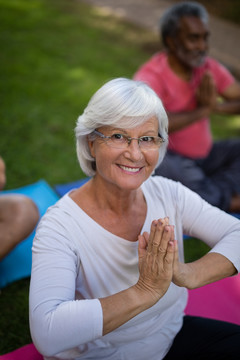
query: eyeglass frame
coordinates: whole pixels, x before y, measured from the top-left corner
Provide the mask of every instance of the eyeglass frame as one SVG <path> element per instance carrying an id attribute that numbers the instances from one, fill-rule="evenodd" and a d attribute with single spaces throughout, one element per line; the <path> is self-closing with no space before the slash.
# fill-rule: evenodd
<path id="1" fill-rule="evenodd" d="M 140 142 L 142 138 L 147 137 L 157 138 L 161 139 L 159 147 L 160 147 L 162 143 L 166 141 L 165 139 L 160 136 L 160 134 L 157 135 L 159 136 L 149 136 L 145 135 L 141 137 L 138 138 L 126 136 L 127 135 L 121 134 L 119 132 L 119 134 L 124 136 L 128 143 L 127 144 L 128 147 L 130 145 L 132 140 L 137 140 L 138 142 L 139 147 L 141 148 L 140 146 Z M 111 139 L 112 135 L 110 137 L 110 135 L 108 136 L 103 134 L 97 130 L 95 129 L 92 133 L 98 136 L 103 139 Z"/>

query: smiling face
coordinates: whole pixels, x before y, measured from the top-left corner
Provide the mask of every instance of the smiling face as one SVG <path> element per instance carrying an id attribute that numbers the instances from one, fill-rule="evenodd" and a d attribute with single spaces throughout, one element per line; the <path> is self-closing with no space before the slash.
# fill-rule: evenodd
<path id="1" fill-rule="evenodd" d="M 192 16 L 186 16 L 181 18 L 178 32 L 176 36 L 168 39 L 168 43 L 170 51 L 181 64 L 189 68 L 197 67 L 203 64 L 205 60 L 207 53 L 208 49 L 208 45 L 209 31 L 207 25 L 202 22 L 199 18 Z"/>
<path id="2" fill-rule="evenodd" d="M 98 137 L 93 141 L 89 141 L 89 145 L 91 154 L 96 160 L 96 178 L 99 177 L 110 185 L 114 185 L 123 190 L 133 190 L 139 188 L 144 181 L 149 177 L 155 168 L 159 157 L 159 148 L 151 149 L 147 151 L 142 151 L 139 146 L 137 140 L 132 140 L 130 144 L 124 149 L 110 147 L 107 142 Z M 105 135 L 110 136 L 116 133 L 119 134 L 127 135 L 128 137 L 139 138 L 143 136 L 158 136 L 158 122 L 156 118 L 152 117 L 145 122 L 145 123 L 130 129 L 123 129 L 106 126 L 96 129 Z"/>

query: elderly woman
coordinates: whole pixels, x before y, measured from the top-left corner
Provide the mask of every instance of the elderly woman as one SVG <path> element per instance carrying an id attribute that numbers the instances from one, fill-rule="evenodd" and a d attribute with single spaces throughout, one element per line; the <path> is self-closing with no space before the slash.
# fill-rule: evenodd
<path id="1" fill-rule="evenodd" d="M 71 191 L 50 208 L 39 224 L 33 246 L 33 261 L 30 292 L 30 323 L 33 342 L 46 359 L 133 359 L 144 360 L 177 359 L 206 359 L 208 354 L 213 354 L 221 359 L 239 358 L 240 327 L 236 325 L 184 316 L 184 311 L 187 301 L 187 289 L 196 288 L 236 273 L 240 268 L 240 221 L 210 205 L 184 186 L 167 179 L 150 176 L 162 160 L 167 146 L 167 117 L 161 102 L 152 89 L 142 82 L 119 78 L 110 81 L 97 91 L 78 120 L 76 127 L 77 151 L 80 166 L 91 179 L 83 186 Z M 184 264 L 183 245 L 183 232 L 202 239 L 213 249 L 209 253 L 193 263 Z"/>

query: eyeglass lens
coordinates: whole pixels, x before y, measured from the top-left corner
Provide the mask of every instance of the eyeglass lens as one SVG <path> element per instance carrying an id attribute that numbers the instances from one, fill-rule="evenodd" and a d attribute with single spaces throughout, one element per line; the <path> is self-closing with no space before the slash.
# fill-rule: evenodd
<path id="1" fill-rule="evenodd" d="M 119 148 L 124 148 L 129 146 L 133 140 L 137 140 L 140 147 L 140 148 L 145 149 L 156 148 L 160 146 L 162 141 L 161 137 L 145 136 L 138 138 L 132 138 L 122 134 L 113 134 L 112 136 L 105 140 L 108 140 L 108 144 L 111 146 Z"/>

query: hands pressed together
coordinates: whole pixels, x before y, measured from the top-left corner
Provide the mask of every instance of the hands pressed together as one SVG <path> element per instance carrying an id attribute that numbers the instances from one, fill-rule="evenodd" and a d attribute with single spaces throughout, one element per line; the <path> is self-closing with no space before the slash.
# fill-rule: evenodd
<path id="1" fill-rule="evenodd" d="M 146 232 L 139 236 L 139 273 L 140 273 L 138 282 L 136 286 L 144 293 L 148 293 L 151 298 L 153 303 L 157 302 L 166 292 L 172 282 L 179 286 L 183 286 L 188 287 L 188 277 L 190 270 L 190 264 L 179 263 L 178 248 L 177 242 L 174 237 L 174 226 L 169 224 L 169 220 L 166 216 L 166 218 L 153 221 L 150 230 L 150 234 L 146 233 Z"/>
<path id="2" fill-rule="evenodd" d="M 150 233 L 146 232 L 138 236 L 139 276 L 137 283 L 130 287 L 115 294 L 99 299 L 101 303 L 103 314 L 103 335 L 107 334 L 125 323 L 140 313 L 151 307 L 159 301 L 167 291 L 171 282 L 180 287 L 185 287 L 189 289 L 196 288 L 220 279 L 224 277 L 233 275 L 236 271 L 234 265 L 225 257 L 220 254 L 214 253 L 208 253 L 199 259 L 191 263 L 183 263 L 179 261 L 178 248 L 178 244 L 174 234 L 174 226 L 169 224 L 169 218 L 166 217 L 162 219 L 154 220 L 151 225 Z"/>
<path id="3" fill-rule="evenodd" d="M 208 71 L 204 74 L 196 93 L 198 104 L 201 106 L 205 106 L 209 108 L 210 112 L 215 110 L 217 103 L 217 92 L 215 83 L 212 74 Z"/>

